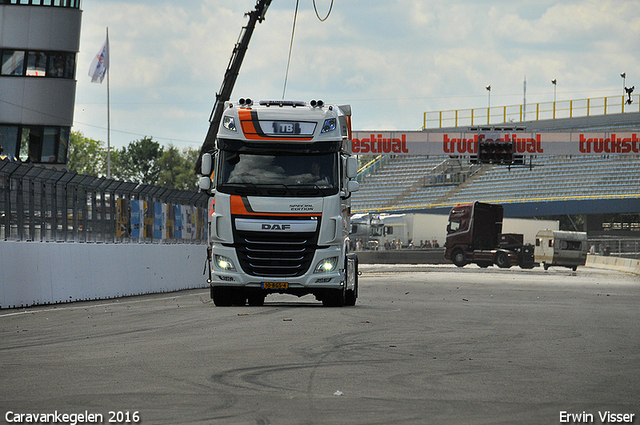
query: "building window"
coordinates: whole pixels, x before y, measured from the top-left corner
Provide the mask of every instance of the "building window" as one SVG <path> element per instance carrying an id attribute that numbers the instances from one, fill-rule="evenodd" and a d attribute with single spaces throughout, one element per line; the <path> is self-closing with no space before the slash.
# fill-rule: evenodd
<path id="1" fill-rule="evenodd" d="M 69 127 L 61 127 L 60 129 L 57 146 L 57 158 L 56 163 L 61 164 L 66 164 L 68 156 L 68 149 L 70 138 L 70 132 L 71 132 Z"/>
<path id="2" fill-rule="evenodd" d="M 19 131 L 19 126 L 10 126 L 0 125 L 0 145 L 3 149 L 2 155 L 13 159 L 17 157 L 17 150 L 18 152 L 17 143 Z"/>
<path id="3" fill-rule="evenodd" d="M 21 76 L 24 72 L 24 63 L 25 51 L 5 50 L 2 53 L 2 62 L 1 75 L 16 75 Z"/>
<path id="4" fill-rule="evenodd" d="M 0 125 L 0 144 L 3 148 L 3 155 L 13 158 L 23 162 L 57 164 L 67 164 L 67 157 L 70 132 L 70 127 L 46 126 L 8 125 Z"/>
<path id="5" fill-rule="evenodd" d="M 3 49 L 1 54 L 2 60 L 1 76 L 16 76 L 39 77 L 74 79 L 75 73 L 75 62 L 76 54 L 68 52 L 46 51 L 26 51 Z"/>
<path id="6" fill-rule="evenodd" d="M 40 6 L 51 6 L 55 7 L 76 8 L 80 9 L 80 0 L 0 0 L 0 5 L 6 4 L 13 5 Z"/>
<path id="7" fill-rule="evenodd" d="M 65 76 L 65 68 L 66 54 L 64 53 L 56 52 L 49 55 L 49 61 L 47 69 L 47 76 L 61 78 Z"/>
<path id="8" fill-rule="evenodd" d="M 26 75 L 30 76 L 45 77 L 46 73 L 47 54 L 44 52 L 36 52 L 32 51 L 28 53 L 27 62 Z"/>

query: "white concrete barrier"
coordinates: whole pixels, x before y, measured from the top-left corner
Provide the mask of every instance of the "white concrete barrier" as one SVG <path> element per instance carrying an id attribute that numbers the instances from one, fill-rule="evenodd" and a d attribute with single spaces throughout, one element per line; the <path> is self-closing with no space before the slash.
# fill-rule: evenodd
<path id="1" fill-rule="evenodd" d="M 91 300 L 207 287 L 206 276 L 202 275 L 206 251 L 206 245 L 168 244 L 117 244 L 51 243 L 0 241 L 0 308 L 8 308 L 86 300 Z"/>
<path id="2" fill-rule="evenodd" d="M 640 275 L 640 260 L 608 256 L 593 255 L 589 254 L 587 257 L 586 266 L 604 269 L 616 270 Z"/>

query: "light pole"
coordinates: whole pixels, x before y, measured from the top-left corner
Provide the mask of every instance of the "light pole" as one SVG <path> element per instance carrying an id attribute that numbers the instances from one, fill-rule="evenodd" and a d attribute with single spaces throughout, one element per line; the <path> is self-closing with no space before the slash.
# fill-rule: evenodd
<path id="1" fill-rule="evenodd" d="M 491 85 L 488 85 L 487 84 L 486 89 L 488 92 L 488 100 L 487 117 L 487 125 L 491 124 L 490 123 L 490 101 Z"/>
<path id="2" fill-rule="evenodd" d="M 491 89 L 491 85 L 487 85 L 486 88 L 486 89 L 488 92 L 488 108 L 490 108 L 490 97 Z"/>
<path id="3" fill-rule="evenodd" d="M 557 118 L 556 117 L 556 97 L 557 83 L 557 79 L 556 79 L 551 80 L 551 81 L 554 87 L 553 109 L 553 119 Z"/>

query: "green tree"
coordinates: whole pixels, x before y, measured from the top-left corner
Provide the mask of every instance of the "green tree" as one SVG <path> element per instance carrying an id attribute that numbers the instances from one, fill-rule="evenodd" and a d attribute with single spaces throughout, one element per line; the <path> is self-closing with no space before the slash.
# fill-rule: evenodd
<path id="1" fill-rule="evenodd" d="M 69 171 L 96 176 L 106 175 L 106 150 L 104 146 L 104 142 L 88 138 L 78 131 L 72 131 L 70 138 L 68 160 Z"/>
<path id="2" fill-rule="evenodd" d="M 121 147 L 123 148 L 112 150 L 111 153 L 111 174 L 112 178 L 119 180 L 128 181 L 133 181 L 134 172 L 132 163 L 129 155 L 126 147 Z"/>
<path id="3" fill-rule="evenodd" d="M 194 149 L 183 149 L 182 152 L 170 144 L 158 161 L 160 172 L 158 177 L 157 184 L 164 187 L 186 190 L 194 190 L 196 183 L 196 179 L 193 172 L 193 165 L 197 159 L 199 151 Z"/>
<path id="4" fill-rule="evenodd" d="M 181 150 L 170 144 L 166 149 L 148 137 L 130 142 L 128 146 L 111 150 L 111 177 L 115 179 L 184 190 L 194 190 L 197 183 L 193 168 L 199 154 L 199 150 L 190 148 Z M 69 148 L 69 170 L 84 174 L 103 176 L 107 176 L 107 153 L 104 142 L 85 137 L 81 132 L 72 132 Z"/>
<path id="5" fill-rule="evenodd" d="M 149 184 L 153 185 L 157 184 L 159 174 L 161 170 L 158 163 L 163 154 L 163 147 L 157 142 L 153 141 L 151 137 L 146 137 L 129 143 L 127 147 L 115 151 L 112 155 L 112 176 L 119 179 L 131 181 L 143 184 Z"/>

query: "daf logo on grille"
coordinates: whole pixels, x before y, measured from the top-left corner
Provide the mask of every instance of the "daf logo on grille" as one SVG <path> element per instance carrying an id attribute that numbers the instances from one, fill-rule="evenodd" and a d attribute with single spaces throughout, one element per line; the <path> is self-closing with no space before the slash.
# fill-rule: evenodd
<path id="1" fill-rule="evenodd" d="M 238 218 L 235 219 L 236 229 L 240 231 L 259 232 L 286 232 L 290 233 L 307 232 L 315 232 L 318 228 L 319 224 L 319 220 L 272 220 L 266 221 L 266 219 L 250 219 Z"/>
<path id="2" fill-rule="evenodd" d="M 279 231 L 291 229 L 291 225 L 287 224 L 271 224 L 263 223 L 261 227 L 264 230 L 279 230 Z"/>

